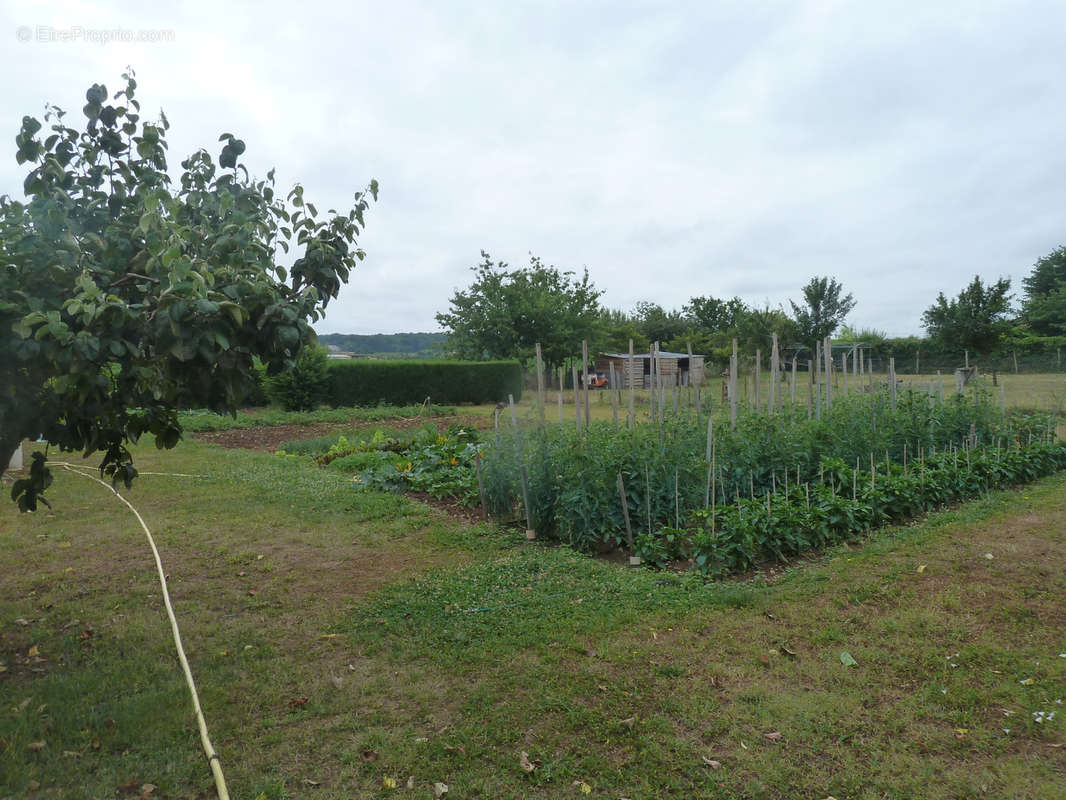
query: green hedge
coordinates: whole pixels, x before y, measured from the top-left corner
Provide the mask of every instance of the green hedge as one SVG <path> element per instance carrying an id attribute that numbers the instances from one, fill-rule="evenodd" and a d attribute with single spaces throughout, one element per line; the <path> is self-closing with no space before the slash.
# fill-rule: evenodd
<path id="1" fill-rule="evenodd" d="M 524 373 L 518 361 L 469 362 L 449 361 L 390 361 L 353 359 L 331 361 L 329 365 L 329 384 L 328 401 L 335 406 L 377 405 L 382 403 L 400 405 L 419 403 L 429 397 L 435 403 L 483 403 L 505 401 L 511 393 L 517 402 L 521 396 Z"/>

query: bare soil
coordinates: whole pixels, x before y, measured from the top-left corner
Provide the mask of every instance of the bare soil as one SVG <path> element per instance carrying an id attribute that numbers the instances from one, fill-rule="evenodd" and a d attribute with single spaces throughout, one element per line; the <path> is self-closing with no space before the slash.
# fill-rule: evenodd
<path id="1" fill-rule="evenodd" d="M 277 450 L 282 443 L 320 437 L 343 430 L 384 427 L 394 429 L 407 430 L 433 424 L 439 427 L 447 427 L 452 424 L 484 429 L 492 426 L 492 418 L 470 415 L 466 416 L 444 416 L 389 419 L 369 422 L 353 421 L 337 423 L 318 423 L 263 426 L 199 432 L 192 435 L 195 440 L 215 444 L 228 449 L 246 449 L 270 452 Z"/>

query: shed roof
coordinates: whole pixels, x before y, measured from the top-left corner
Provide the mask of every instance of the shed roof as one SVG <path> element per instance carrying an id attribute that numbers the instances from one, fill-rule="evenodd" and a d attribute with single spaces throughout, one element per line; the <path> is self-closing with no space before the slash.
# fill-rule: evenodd
<path id="1" fill-rule="evenodd" d="M 690 358 L 688 353 L 679 353 L 664 351 L 659 351 L 657 355 L 661 358 L 684 359 Z M 599 355 L 610 358 L 629 359 L 629 353 L 611 353 L 605 352 Z M 634 353 L 634 359 L 651 359 L 651 353 Z M 703 358 L 703 355 L 693 353 L 692 358 Z"/>

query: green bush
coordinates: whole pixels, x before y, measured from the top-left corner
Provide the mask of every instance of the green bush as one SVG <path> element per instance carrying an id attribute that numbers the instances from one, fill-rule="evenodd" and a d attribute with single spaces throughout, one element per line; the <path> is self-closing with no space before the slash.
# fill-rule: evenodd
<path id="1" fill-rule="evenodd" d="M 266 379 L 266 392 L 270 401 L 288 411 L 312 411 L 328 399 L 330 382 L 329 361 L 326 349 L 319 346 L 304 347 L 292 369 Z"/>
<path id="2" fill-rule="evenodd" d="M 517 403 L 521 396 L 523 377 L 521 366 L 515 361 L 477 362 L 355 360 L 334 360 L 329 363 L 328 403 L 337 406 L 420 403 L 428 397 L 434 402 L 453 403 L 484 403 L 506 401 L 510 393 Z"/>

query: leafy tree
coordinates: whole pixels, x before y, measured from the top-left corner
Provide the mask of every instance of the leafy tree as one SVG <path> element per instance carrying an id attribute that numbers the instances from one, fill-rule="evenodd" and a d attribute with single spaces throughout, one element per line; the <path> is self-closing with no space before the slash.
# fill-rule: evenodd
<path id="1" fill-rule="evenodd" d="M 739 343 L 746 351 L 753 353 L 757 349 L 761 350 L 763 357 L 768 358 L 772 351 L 772 337 L 776 332 L 782 351 L 797 334 L 796 323 L 780 308 L 773 308 L 767 305 L 762 308 L 752 307 L 739 316 L 736 331 Z"/>
<path id="2" fill-rule="evenodd" d="M 1022 313 L 1025 320 L 1034 332 L 1047 336 L 1066 334 L 1066 247 L 1061 246 L 1036 262 L 1031 273 L 1022 281 L 1025 291 L 1025 297 L 1022 304 Z"/>
<path id="3" fill-rule="evenodd" d="M 828 277 L 813 277 L 802 289 L 804 300 L 803 306 L 790 301 L 796 326 L 796 333 L 803 342 L 810 343 L 817 342 L 832 334 L 856 304 L 852 294 L 842 294 L 844 288 L 836 279 Z"/>
<path id="4" fill-rule="evenodd" d="M 663 343 L 681 337 L 687 329 L 688 324 L 683 314 L 675 310 L 667 311 L 654 302 L 641 301 L 635 307 L 634 316 L 637 326 L 644 338 L 649 342 L 658 342 Z"/>
<path id="5" fill-rule="evenodd" d="M 49 106 L 43 123 L 27 115 L 16 138 L 18 163 L 31 166 L 23 184 L 25 201 L 0 197 L 0 468 L 4 468 L 21 439 L 40 434 L 64 451 L 103 452 L 101 472 L 129 484 L 136 474 L 126 445 L 151 432 L 159 448 L 173 447 L 182 436 L 175 408 L 191 406 L 233 412 L 255 381 L 253 357 L 261 357 L 271 375 L 291 366 L 302 348 L 315 338 L 308 321 L 318 319 L 364 253 L 355 244 L 370 197 L 377 197 L 377 183 L 357 194 L 351 211 L 322 218 L 297 184 L 284 199 L 275 194 L 273 171 L 263 180 L 252 180 L 240 159 L 246 143 L 225 133 L 217 160 L 201 149 L 180 163 L 183 171 L 175 182 L 167 172 L 167 117 L 151 122 L 142 118 L 133 74 L 127 74 L 124 88 L 113 96 L 96 83 L 86 93 L 83 130 L 67 126 L 63 110 Z M 17 481 L 12 492 L 21 509 L 33 510 L 50 480 L 43 455 L 35 452 L 29 478 Z M 291 244 L 302 251 L 288 270 L 276 263 L 279 248 L 287 254 Z"/>
<path id="6" fill-rule="evenodd" d="M 601 292 L 591 283 L 586 269 L 578 280 L 572 271 L 563 272 L 530 254 L 530 267 L 510 270 L 505 262 L 493 262 L 489 254 L 482 251 L 482 263 L 473 268 L 476 278 L 468 290 L 456 292 L 451 299 L 449 311 L 435 315 L 438 323 L 449 332 L 449 347 L 454 355 L 468 360 L 517 358 L 525 365 L 534 355 L 536 342 L 541 342 L 544 358 L 549 366 L 559 365 L 574 354 L 582 340 L 593 340 L 599 330 Z"/>
<path id="7" fill-rule="evenodd" d="M 923 322 L 929 336 L 946 349 L 955 351 L 967 349 L 985 357 L 995 351 L 1004 336 L 1010 329 L 1010 278 L 1002 278 L 995 283 L 985 286 L 978 275 L 956 298 L 948 299 L 941 292 L 934 304 L 923 313 Z"/>
<path id="8" fill-rule="evenodd" d="M 600 333 L 597 339 L 598 346 L 609 352 L 627 353 L 630 339 L 634 341 L 634 348 L 636 352 L 648 352 L 650 345 L 649 341 L 639 325 L 639 321 L 629 314 L 619 309 L 602 309 L 600 316 Z"/>
<path id="9" fill-rule="evenodd" d="M 722 333 L 736 328 L 747 309 L 746 304 L 738 297 L 734 297 L 728 300 L 723 300 L 708 296 L 693 297 L 682 309 L 695 326 L 709 333 Z"/>
<path id="10" fill-rule="evenodd" d="M 1059 336 L 1066 335 L 1066 281 L 1057 288 L 1028 300 L 1024 303 L 1024 320 L 1033 331 L 1043 336 Z"/>

